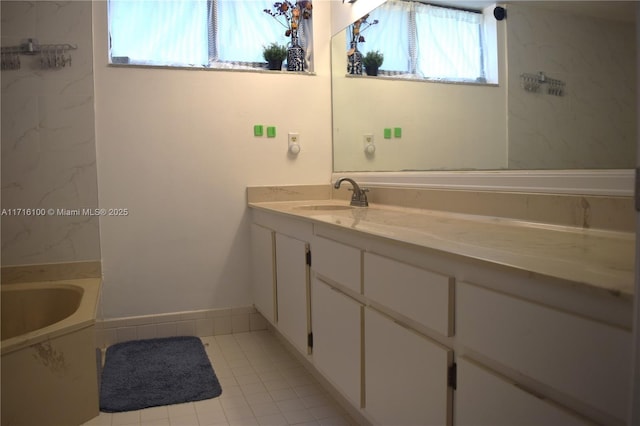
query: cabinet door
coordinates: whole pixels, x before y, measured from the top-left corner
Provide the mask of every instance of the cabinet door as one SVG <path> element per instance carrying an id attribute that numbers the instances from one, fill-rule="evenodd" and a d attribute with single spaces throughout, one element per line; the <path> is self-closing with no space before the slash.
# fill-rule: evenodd
<path id="1" fill-rule="evenodd" d="M 622 329 L 468 283 L 460 282 L 456 288 L 456 332 L 460 342 L 465 346 L 514 370 L 618 418 L 621 422 L 625 418 L 629 404 L 628 395 L 631 373 L 631 332 Z"/>
<path id="2" fill-rule="evenodd" d="M 462 357 L 457 360 L 457 384 L 455 408 L 455 419 L 456 426 L 511 426 L 515 425 L 526 426 L 536 426 L 540 425 L 551 426 L 585 426 L 589 424 L 561 408 L 535 396 L 525 391 L 490 371 Z"/>
<path id="3" fill-rule="evenodd" d="M 452 358 L 452 352 L 446 348 L 409 329 L 403 327 L 368 306 L 365 310 L 365 410 L 375 424 L 388 425 L 451 425 L 451 411 L 452 389 L 448 387 L 447 374 Z"/>
<path id="4" fill-rule="evenodd" d="M 274 243 L 275 245 L 275 232 L 269 229 L 252 223 L 251 233 L 252 253 L 252 291 L 254 303 L 256 308 L 270 323 L 275 324 L 275 258 Z"/>
<path id="5" fill-rule="evenodd" d="M 361 347 L 362 307 L 357 301 L 332 288 L 318 279 L 314 277 L 311 290 L 312 311 L 313 349 L 313 362 L 317 369 L 356 407 L 361 407 Z"/>
<path id="6" fill-rule="evenodd" d="M 308 349 L 307 338 L 309 332 L 308 319 L 309 268 L 306 262 L 306 254 L 308 250 L 308 243 L 280 234 L 276 232 L 276 282 L 277 304 L 277 326 L 279 330 L 297 349 L 306 354 Z"/>

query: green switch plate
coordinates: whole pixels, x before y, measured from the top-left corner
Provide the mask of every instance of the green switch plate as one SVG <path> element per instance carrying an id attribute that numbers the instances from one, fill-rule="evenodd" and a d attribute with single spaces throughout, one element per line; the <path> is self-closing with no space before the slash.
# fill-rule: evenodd
<path id="1" fill-rule="evenodd" d="M 264 133 L 264 130 L 263 125 L 254 125 L 254 136 L 258 137 L 262 137 Z"/>
<path id="2" fill-rule="evenodd" d="M 384 131 L 384 138 L 387 139 L 391 139 L 392 131 L 392 129 L 390 128 L 385 128 Z"/>
<path id="3" fill-rule="evenodd" d="M 272 138 L 274 138 L 276 135 L 276 127 L 269 126 L 268 128 L 267 126 L 267 137 Z"/>
<path id="4" fill-rule="evenodd" d="M 402 129 L 398 127 L 394 128 L 394 137 L 397 138 L 401 138 L 402 136 Z"/>

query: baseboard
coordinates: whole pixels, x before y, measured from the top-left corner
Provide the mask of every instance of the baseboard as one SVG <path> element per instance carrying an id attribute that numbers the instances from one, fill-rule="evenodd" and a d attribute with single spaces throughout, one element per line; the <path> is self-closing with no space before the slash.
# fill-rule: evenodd
<path id="1" fill-rule="evenodd" d="M 203 310 L 192 311 L 101 320 L 96 320 L 96 343 L 98 348 L 104 348 L 113 344 L 132 340 L 179 336 L 186 335 L 202 337 L 226 334 L 263 330 L 267 329 L 267 322 L 253 306 Z"/>

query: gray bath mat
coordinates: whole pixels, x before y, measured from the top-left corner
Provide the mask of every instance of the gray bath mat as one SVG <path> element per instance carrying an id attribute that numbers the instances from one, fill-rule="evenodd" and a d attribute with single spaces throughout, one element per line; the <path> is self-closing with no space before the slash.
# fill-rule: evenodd
<path id="1" fill-rule="evenodd" d="M 104 412 L 118 412 L 136 410 L 155 406 L 175 404 L 218 397 L 222 391 L 220 385 L 200 339 L 196 337 L 185 336 L 132 341 L 112 345 L 107 349 L 101 383 L 100 400 L 100 410 Z"/>

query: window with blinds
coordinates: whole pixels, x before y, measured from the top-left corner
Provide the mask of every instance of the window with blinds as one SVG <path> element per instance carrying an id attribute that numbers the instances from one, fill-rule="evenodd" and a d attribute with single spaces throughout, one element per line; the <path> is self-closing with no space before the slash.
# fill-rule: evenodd
<path id="1" fill-rule="evenodd" d="M 263 10 L 274 8 L 273 0 L 254 0 L 248 1 L 220 0 L 109 0 L 108 6 L 110 63 L 172 67 L 231 68 L 262 68 L 264 63 L 263 48 L 272 43 L 287 45 L 290 41 L 281 25 Z M 298 30 L 299 41 L 306 53 L 308 62 L 311 58 L 312 38 L 310 20 L 304 20 Z"/>
<path id="2" fill-rule="evenodd" d="M 376 24 L 367 29 L 364 42 L 357 45 L 363 55 L 371 51 L 380 51 L 384 56 L 384 61 L 380 69 L 382 74 L 410 77 L 422 79 L 461 82 L 486 82 L 487 54 L 487 36 L 482 12 L 471 11 L 431 5 L 416 1 L 390 0 L 370 13 L 367 20 Z M 348 45 L 353 40 L 347 39 Z"/>

